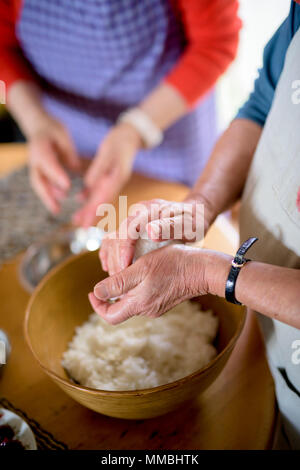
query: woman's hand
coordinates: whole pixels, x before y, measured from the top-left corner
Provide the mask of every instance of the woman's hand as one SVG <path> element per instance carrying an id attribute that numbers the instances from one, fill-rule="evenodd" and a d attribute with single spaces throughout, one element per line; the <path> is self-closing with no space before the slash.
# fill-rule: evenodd
<path id="1" fill-rule="evenodd" d="M 89 299 L 94 310 L 110 324 L 118 324 L 135 315 L 142 315 L 150 317 L 158 317 L 179 303 L 187 299 L 207 293 L 206 276 L 206 258 L 203 250 L 182 245 L 171 245 L 152 252 L 140 258 L 132 265 L 126 269 L 102 281 L 95 286 L 94 292 L 89 294 Z M 121 296 L 120 300 L 113 304 L 107 302 L 108 299 Z"/>
<path id="2" fill-rule="evenodd" d="M 225 297 L 225 287 L 232 261 L 232 256 L 215 251 L 189 247 L 184 245 L 171 245 L 152 252 L 138 259 L 134 264 L 122 271 L 98 283 L 89 297 L 92 306 L 96 312 L 108 322 L 112 324 L 117 324 L 135 315 L 144 315 L 152 317 L 159 316 L 184 300 L 203 295 L 207 293 L 221 297 Z M 242 268 L 235 286 L 235 298 L 249 308 L 294 327 L 300 330 L 300 270 L 251 261 Z M 108 303 L 107 299 L 122 296 L 120 300 L 113 304 Z"/>
<path id="3" fill-rule="evenodd" d="M 130 177 L 134 159 L 138 151 L 144 146 L 142 138 L 136 129 L 128 123 L 123 122 L 115 126 L 108 134 L 100 146 L 96 156 L 87 173 L 85 179 L 86 191 L 82 194 L 82 198 L 85 202 L 83 208 L 76 213 L 73 219 L 73 223 L 86 227 L 90 225 L 94 222 L 98 205 L 102 203 L 110 202 L 117 196 L 124 185 Z M 164 131 L 186 113 L 189 109 L 188 105 L 182 95 L 172 86 L 164 82 L 156 87 L 138 106 L 153 122 L 160 130 Z"/>
<path id="4" fill-rule="evenodd" d="M 18 80 L 10 87 L 8 95 L 8 108 L 21 128 L 28 141 L 29 147 L 29 160 L 30 178 L 33 188 L 48 209 L 55 214 L 59 212 L 60 208 L 60 202 L 65 196 L 71 184 L 70 179 L 66 171 L 68 169 L 77 172 L 80 168 L 80 161 L 68 132 L 61 123 L 48 114 L 43 106 L 41 92 L 37 84 L 33 82 Z"/>
<path id="5" fill-rule="evenodd" d="M 138 204 L 140 210 L 136 215 L 130 216 L 122 223 L 118 231 L 108 235 L 104 240 L 100 252 L 100 258 L 103 269 L 111 275 L 117 273 L 131 264 L 134 255 L 136 243 L 141 233 L 146 234 L 152 241 L 179 240 L 185 242 L 194 242 L 202 239 L 212 222 L 212 218 L 206 204 L 200 200 L 189 199 L 181 203 L 159 199 L 155 199 L 148 201 L 143 201 Z"/>
<path id="6" fill-rule="evenodd" d="M 67 169 L 76 172 L 80 170 L 80 161 L 68 132 L 61 123 L 45 113 L 30 131 L 28 136 L 29 150 L 29 160 L 30 180 L 33 188 L 44 204 L 53 214 L 57 214 L 60 209 L 60 203 L 65 197 L 71 185 L 70 177 L 68 176 Z"/>
<path id="7" fill-rule="evenodd" d="M 101 144 L 95 158 L 88 169 L 84 178 L 86 188 L 81 194 L 81 198 L 84 203 L 83 207 L 74 214 L 73 221 L 76 225 L 80 225 L 84 227 L 90 226 L 95 221 L 97 207 L 102 203 L 109 203 L 118 195 L 121 189 L 130 177 L 135 156 L 138 151 L 142 146 L 142 140 L 138 132 L 131 125 L 124 123 L 120 123 L 111 129 Z"/>

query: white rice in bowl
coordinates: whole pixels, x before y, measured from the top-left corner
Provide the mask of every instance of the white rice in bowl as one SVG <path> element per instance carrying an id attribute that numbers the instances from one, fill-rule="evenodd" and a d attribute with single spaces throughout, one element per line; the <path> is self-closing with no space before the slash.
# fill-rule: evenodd
<path id="1" fill-rule="evenodd" d="M 175 381 L 200 369 L 209 363 L 217 354 L 216 348 L 212 344 L 216 336 L 218 327 L 218 318 L 210 311 L 200 311 L 200 305 L 195 302 L 185 301 L 174 308 L 159 318 L 153 319 L 145 317 L 134 317 L 119 325 L 115 326 L 109 325 L 95 313 L 91 314 L 87 322 L 76 328 L 75 334 L 68 346 L 68 350 L 63 354 L 62 364 L 72 378 L 82 385 L 102 390 L 134 390 L 150 388 Z"/>

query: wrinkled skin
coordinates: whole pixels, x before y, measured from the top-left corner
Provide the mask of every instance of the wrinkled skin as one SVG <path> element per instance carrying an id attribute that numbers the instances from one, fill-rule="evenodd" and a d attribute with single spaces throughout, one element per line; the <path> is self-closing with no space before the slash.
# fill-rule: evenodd
<path id="1" fill-rule="evenodd" d="M 202 207 L 196 206 L 196 201 L 187 201 L 182 203 L 171 201 L 167 201 L 160 199 L 154 199 L 149 201 L 143 201 L 139 203 L 144 205 L 144 210 L 139 211 L 136 215 L 130 216 L 122 223 L 118 231 L 108 235 L 104 240 L 100 252 L 100 258 L 103 269 L 112 275 L 119 272 L 129 266 L 133 259 L 136 243 L 140 233 L 146 233 L 149 238 L 154 241 L 175 240 L 179 240 L 185 242 L 193 242 L 199 240 L 206 231 L 208 227 L 208 223 L 204 220 L 203 232 L 195 232 L 196 210 L 200 218 L 202 217 Z M 120 237 L 120 232 L 127 228 L 127 238 Z"/>
<path id="2" fill-rule="evenodd" d="M 129 267 L 114 275 L 106 278 L 95 286 L 94 292 L 89 294 L 89 299 L 94 310 L 110 324 L 117 324 L 124 321 L 133 316 L 141 315 L 153 318 L 161 315 L 179 303 L 190 298 L 207 293 L 208 288 L 205 279 L 205 263 L 199 260 L 199 249 L 180 245 L 172 245 L 154 251 L 142 257 Z M 114 304 L 107 302 L 108 299 L 123 296 Z"/>

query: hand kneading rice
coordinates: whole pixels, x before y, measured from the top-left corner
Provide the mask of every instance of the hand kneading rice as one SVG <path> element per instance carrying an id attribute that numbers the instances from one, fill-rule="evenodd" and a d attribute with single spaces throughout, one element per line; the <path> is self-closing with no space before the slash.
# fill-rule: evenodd
<path id="1" fill-rule="evenodd" d="M 103 390 L 134 390 L 151 388 L 177 380 L 205 366 L 216 356 L 217 352 L 212 343 L 217 333 L 218 325 L 218 318 L 210 311 L 202 312 L 197 302 L 185 301 L 174 308 L 159 318 L 153 319 L 145 317 L 134 317 L 119 325 L 115 326 L 110 325 L 102 319 L 95 313 L 91 314 L 87 322 L 76 328 L 75 334 L 67 350 L 63 355 L 62 365 L 74 380 L 85 386 Z"/>

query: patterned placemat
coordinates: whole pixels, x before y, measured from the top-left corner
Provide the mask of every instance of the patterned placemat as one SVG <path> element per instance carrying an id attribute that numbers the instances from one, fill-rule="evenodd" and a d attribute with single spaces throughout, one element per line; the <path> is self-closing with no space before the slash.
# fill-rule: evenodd
<path id="1" fill-rule="evenodd" d="M 0 398 L 0 407 L 2 407 L 17 414 L 18 415 L 27 422 L 35 436 L 37 444 L 38 450 L 68 450 L 67 445 L 55 439 L 53 435 L 41 427 L 38 422 L 30 418 L 21 410 L 17 408 L 10 402 L 5 398 Z"/>
<path id="2" fill-rule="evenodd" d="M 0 263 L 7 260 L 26 248 L 31 244 L 52 231 L 54 231 L 60 226 L 69 222 L 71 215 L 78 206 L 74 196 L 80 189 L 82 184 L 80 178 L 72 178 L 72 188 L 69 195 L 66 199 L 63 204 L 62 210 L 58 217 L 52 216 L 45 208 L 33 191 L 30 185 L 28 174 L 28 168 L 24 167 L 0 179 Z"/>

